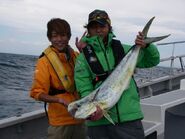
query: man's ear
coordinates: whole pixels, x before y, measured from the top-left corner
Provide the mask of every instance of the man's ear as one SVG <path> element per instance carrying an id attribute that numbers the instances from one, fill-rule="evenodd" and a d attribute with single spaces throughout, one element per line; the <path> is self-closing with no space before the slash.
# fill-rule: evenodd
<path id="1" fill-rule="evenodd" d="M 86 36 L 89 37 L 90 37 L 89 30 L 87 27 L 87 32 Z"/>
<path id="2" fill-rule="evenodd" d="M 109 32 L 112 32 L 112 26 L 109 26 Z"/>

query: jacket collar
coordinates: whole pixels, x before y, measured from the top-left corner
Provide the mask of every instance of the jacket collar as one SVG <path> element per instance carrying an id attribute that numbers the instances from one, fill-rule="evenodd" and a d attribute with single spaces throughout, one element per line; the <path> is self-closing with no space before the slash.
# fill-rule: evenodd
<path id="1" fill-rule="evenodd" d="M 83 37 L 82 40 L 83 41 L 92 46 L 93 46 L 93 48 L 97 51 L 101 51 L 103 49 L 104 50 L 107 48 L 105 47 L 110 47 L 111 45 L 112 40 L 115 36 L 112 32 L 108 34 L 108 42 L 106 46 L 104 44 L 102 38 L 101 38 L 98 36 L 89 37 L 87 36 Z"/>
<path id="2" fill-rule="evenodd" d="M 63 49 L 65 50 L 60 51 L 56 48 L 51 45 L 48 47 L 51 47 L 52 50 L 57 53 L 66 53 L 67 50 L 68 52 L 71 48 L 72 47 L 68 46 L 65 48 Z"/>

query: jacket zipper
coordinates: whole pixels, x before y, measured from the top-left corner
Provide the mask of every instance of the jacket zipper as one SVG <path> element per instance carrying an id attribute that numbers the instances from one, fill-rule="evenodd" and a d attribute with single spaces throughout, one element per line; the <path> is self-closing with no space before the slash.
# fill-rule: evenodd
<path id="1" fill-rule="evenodd" d="M 108 71 L 110 71 L 110 66 L 108 62 L 108 57 L 107 59 L 106 51 L 104 51 L 100 42 L 98 38 L 99 45 L 100 43 L 100 48 L 102 49 L 104 56 L 105 57 L 108 68 Z M 116 103 L 116 109 L 117 117 L 118 121 L 116 122 L 120 123 L 120 117 L 119 112 L 118 103 Z M 106 49 L 106 48 L 105 47 L 105 49 Z"/>
<path id="2" fill-rule="evenodd" d="M 98 38 L 99 45 L 100 43 L 100 48 L 102 49 L 106 62 L 108 69 L 109 72 L 110 70 L 110 66 L 108 62 L 108 57 L 107 59 L 106 51 L 104 51 L 100 42 Z"/>

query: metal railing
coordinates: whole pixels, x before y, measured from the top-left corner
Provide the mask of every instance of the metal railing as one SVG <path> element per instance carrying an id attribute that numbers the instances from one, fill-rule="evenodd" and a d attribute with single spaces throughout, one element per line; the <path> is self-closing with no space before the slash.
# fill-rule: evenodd
<path id="1" fill-rule="evenodd" d="M 139 75 L 136 75 L 135 78 L 138 83 L 138 84 L 142 84 L 146 82 L 151 82 L 159 78 L 165 78 L 167 77 L 172 78 L 179 75 L 184 74 L 185 74 L 185 64 L 184 62 L 185 54 L 181 55 L 179 55 L 173 56 L 175 55 L 174 51 L 177 43 L 185 43 L 185 41 L 178 41 L 180 42 L 175 42 L 163 43 L 157 44 L 157 46 L 164 45 L 173 45 L 172 53 L 171 56 L 164 58 L 160 59 L 160 63 L 163 62 L 169 61 L 170 62 L 170 66 L 166 65 L 163 67 L 168 69 L 163 69 L 161 74 L 161 70 L 162 69 L 155 67 L 144 69 L 138 69 L 137 68 L 136 73 L 139 73 Z M 174 66 L 174 62 L 177 60 L 181 63 L 180 64 L 180 69 L 178 65 L 178 68 Z M 156 73 L 160 72 L 159 74 Z M 176 64 L 180 63 L 178 63 L 175 63 Z"/>
<path id="2" fill-rule="evenodd" d="M 175 59 L 179 59 L 182 72 L 183 71 L 184 72 L 185 67 L 183 59 L 185 56 L 185 55 L 181 55 L 177 56 L 169 56 L 171 57 L 161 59 L 160 62 L 169 61 L 170 59 L 171 63 L 171 66 L 169 67 L 173 69 L 174 67 L 174 61 Z"/>
<path id="3" fill-rule="evenodd" d="M 174 61 L 175 59 L 179 59 L 180 64 L 181 68 L 181 71 L 184 72 L 185 68 L 184 62 L 183 59 L 185 56 L 185 54 L 183 55 L 174 56 L 174 55 L 176 44 L 180 44 L 185 43 L 185 41 L 177 41 L 175 42 L 162 43 L 158 43 L 157 46 L 164 45 L 173 45 L 172 54 L 170 57 L 161 59 L 160 62 L 168 61 L 172 61 L 170 63 L 171 73 L 173 74 L 174 65 Z"/>

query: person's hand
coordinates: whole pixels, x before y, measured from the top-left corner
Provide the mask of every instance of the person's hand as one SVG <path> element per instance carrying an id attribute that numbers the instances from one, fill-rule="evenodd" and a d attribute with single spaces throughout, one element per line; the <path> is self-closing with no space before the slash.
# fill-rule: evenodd
<path id="1" fill-rule="evenodd" d="M 144 42 L 144 36 L 142 32 L 138 32 L 138 36 L 137 34 L 135 41 L 135 45 L 136 45 L 140 47 L 144 48 L 148 45 Z"/>
<path id="2" fill-rule="evenodd" d="M 59 103 L 66 107 L 70 104 L 69 103 L 63 99 L 59 98 L 58 100 L 58 104 Z"/>
<path id="3" fill-rule="evenodd" d="M 86 47 L 87 44 L 86 43 L 82 41 L 82 39 L 86 34 L 88 32 L 85 31 L 82 36 L 80 40 L 79 40 L 77 36 L 76 38 L 75 44 L 77 48 L 80 52 L 81 52 L 84 47 Z"/>
<path id="4" fill-rule="evenodd" d="M 90 116 L 88 119 L 92 121 L 95 121 L 101 119 L 103 117 L 103 113 L 102 109 L 98 106 L 95 107 L 97 108 L 95 112 L 91 115 Z"/>

